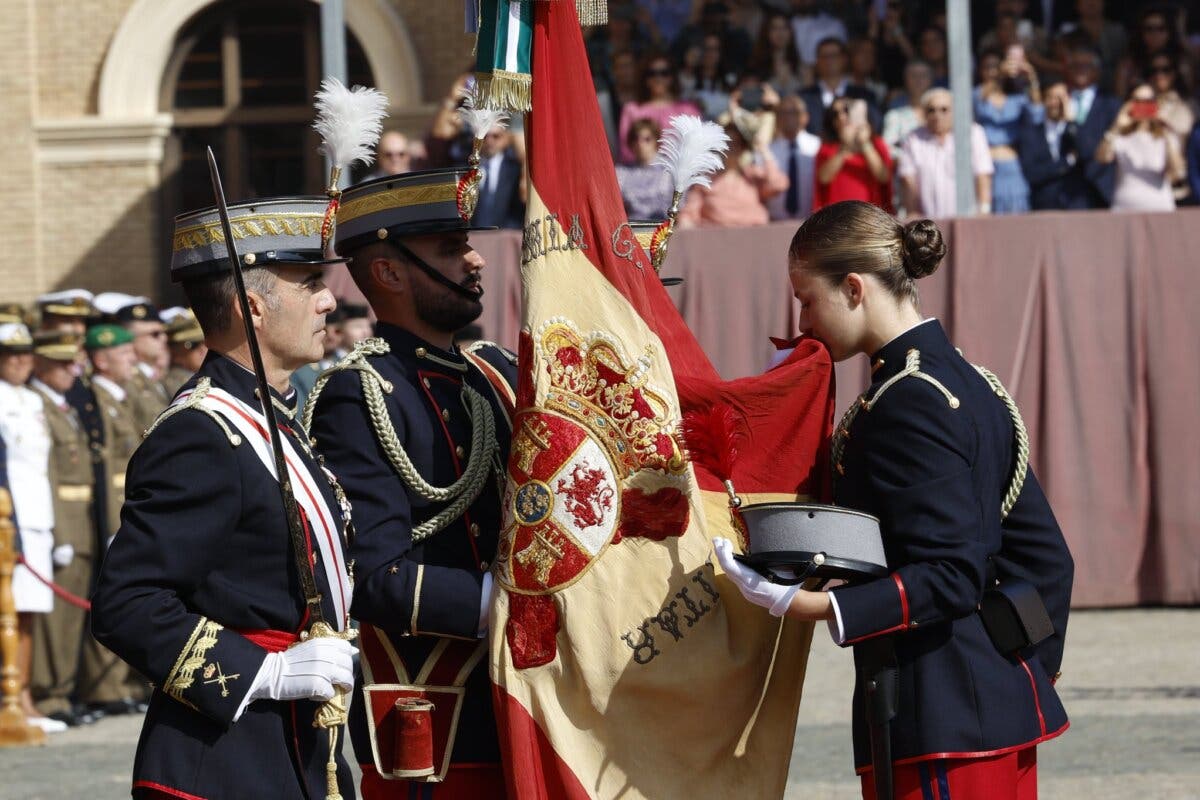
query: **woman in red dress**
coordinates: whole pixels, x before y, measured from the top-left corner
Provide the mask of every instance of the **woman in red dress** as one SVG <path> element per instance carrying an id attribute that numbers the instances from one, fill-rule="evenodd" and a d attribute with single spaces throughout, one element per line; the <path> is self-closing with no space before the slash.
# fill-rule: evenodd
<path id="1" fill-rule="evenodd" d="M 865 101 L 842 97 L 835 100 L 826 111 L 822 133 L 822 144 L 816 156 L 816 180 L 813 209 L 815 211 L 841 201 L 854 200 L 869 202 L 890 212 L 892 208 L 892 190 L 893 161 L 886 143 L 870 128 Z"/>

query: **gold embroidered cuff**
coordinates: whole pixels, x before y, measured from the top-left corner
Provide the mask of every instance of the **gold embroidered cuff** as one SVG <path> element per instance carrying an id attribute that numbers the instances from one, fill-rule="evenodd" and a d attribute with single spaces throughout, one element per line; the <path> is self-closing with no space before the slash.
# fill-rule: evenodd
<path id="1" fill-rule="evenodd" d="M 209 650 L 217 644 L 219 632 L 223 630 L 223 626 L 202 616 L 199 622 L 188 639 L 177 660 L 164 682 L 164 690 L 168 695 L 181 702 L 194 708 L 196 707 L 183 697 L 183 693 L 194 684 L 195 674 L 202 665 Z"/>

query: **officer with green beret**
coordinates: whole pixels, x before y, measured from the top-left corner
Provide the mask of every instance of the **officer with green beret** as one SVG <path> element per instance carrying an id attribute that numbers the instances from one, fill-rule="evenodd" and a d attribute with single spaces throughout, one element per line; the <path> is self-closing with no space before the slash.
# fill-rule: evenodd
<path id="1" fill-rule="evenodd" d="M 106 496 L 107 528 L 110 537 L 119 528 L 121 510 L 125 496 L 125 472 L 130 459 L 141 440 L 141 432 L 127 386 L 136 367 L 137 361 L 132 334 L 120 325 L 106 323 L 92 326 L 87 331 L 84 344 L 92 370 L 91 382 L 104 427 L 106 473 L 103 489 Z M 90 638 L 85 644 L 78 689 L 81 699 L 91 708 L 107 714 L 125 713 L 141 709 L 142 700 L 131 695 L 129 669 L 119 658 Z"/>

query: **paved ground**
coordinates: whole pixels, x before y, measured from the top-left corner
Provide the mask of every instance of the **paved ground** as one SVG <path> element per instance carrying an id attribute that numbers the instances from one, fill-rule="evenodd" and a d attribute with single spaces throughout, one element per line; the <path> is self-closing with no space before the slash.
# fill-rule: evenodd
<path id="1" fill-rule="evenodd" d="M 1039 751 L 1040 795 L 1046 800 L 1115 800 L 1135 797 L 1162 800 L 1200 797 L 1200 609 L 1081 612 L 1073 615 L 1063 679 L 1059 685 L 1072 720 L 1072 730 Z M 0 750 L 0 800 L 117 800 L 128 797 L 129 775 L 140 719 L 118 718 L 56 736 L 46 748 Z M 851 677 L 850 654 L 833 647 L 819 630 L 811 661 L 789 777 L 788 800 L 850 800 L 859 796 L 850 766 L 848 712 Z"/>

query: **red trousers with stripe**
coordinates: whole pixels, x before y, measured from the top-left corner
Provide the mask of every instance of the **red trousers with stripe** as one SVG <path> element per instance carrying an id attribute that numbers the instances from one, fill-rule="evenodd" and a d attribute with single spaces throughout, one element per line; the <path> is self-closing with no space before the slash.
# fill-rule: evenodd
<path id="1" fill-rule="evenodd" d="M 1014 752 L 986 758 L 934 759 L 897 766 L 894 770 L 895 800 L 1037 800 L 1036 746 Z M 876 800 L 872 776 L 870 772 L 861 775 L 863 800 Z"/>
<path id="2" fill-rule="evenodd" d="M 362 764 L 361 768 L 363 775 L 360 789 L 363 800 L 503 800 L 506 795 L 505 781 L 502 767 L 498 764 L 470 764 L 450 766 L 444 781 L 435 783 L 382 779 L 376 771 L 373 764 Z"/>

